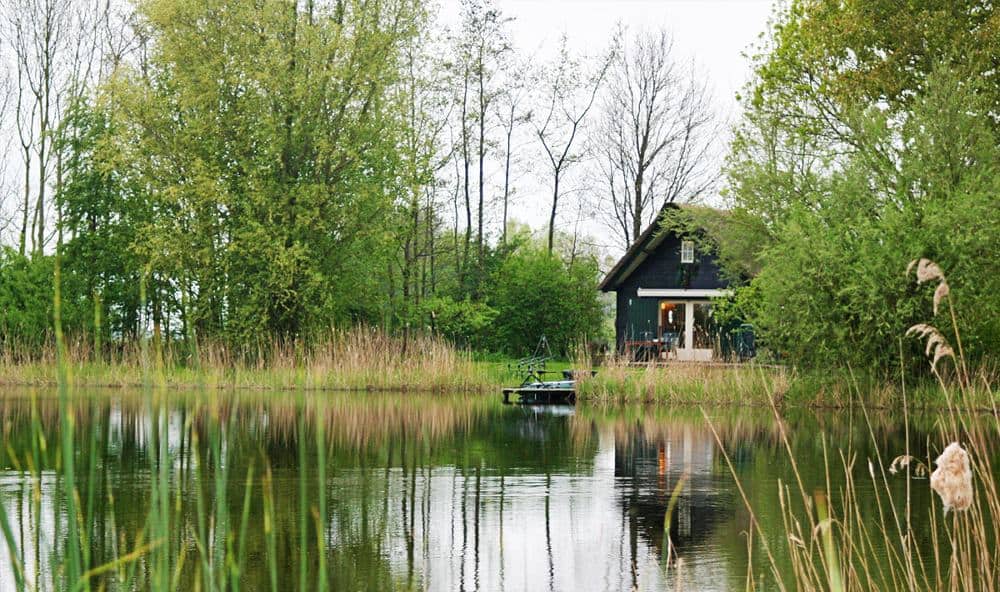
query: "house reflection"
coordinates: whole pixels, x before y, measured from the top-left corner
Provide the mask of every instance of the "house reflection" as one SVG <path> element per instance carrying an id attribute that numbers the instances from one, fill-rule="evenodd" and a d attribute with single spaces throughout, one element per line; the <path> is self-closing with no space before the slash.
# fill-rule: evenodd
<path id="1" fill-rule="evenodd" d="M 705 548 L 717 523 L 734 518 L 735 501 L 729 488 L 720 486 L 727 475 L 718 455 L 715 441 L 710 431 L 683 424 L 675 430 L 658 434 L 652 439 L 639 428 L 615 442 L 615 474 L 620 492 L 620 501 L 630 521 L 633 534 L 641 537 L 661 555 L 665 555 L 664 527 L 667 510 L 674 490 L 680 480 L 684 480 L 672 515 L 670 537 L 673 555 L 684 557 L 688 550 Z"/>

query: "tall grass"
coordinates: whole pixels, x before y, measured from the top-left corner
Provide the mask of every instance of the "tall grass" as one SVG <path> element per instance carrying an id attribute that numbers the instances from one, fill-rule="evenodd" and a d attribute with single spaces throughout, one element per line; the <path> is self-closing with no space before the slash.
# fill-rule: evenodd
<path id="1" fill-rule="evenodd" d="M 575 361 L 575 367 L 582 370 L 578 387 L 578 399 L 594 403 L 632 403 L 701 404 L 752 404 L 765 405 L 773 399 L 779 402 L 787 391 L 789 383 L 787 372 L 782 368 L 747 365 L 716 365 L 700 363 L 671 363 L 667 365 L 634 366 L 618 355 L 605 361 L 593 377 L 588 373 L 591 367 L 586 357 Z"/>
<path id="2" fill-rule="evenodd" d="M 906 435 L 906 446 L 892 458 L 882 456 L 866 405 L 860 405 L 875 452 L 874 458 L 859 458 L 851 443 L 833 442 L 821 437 L 826 469 L 825 484 L 807 484 L 800 471 L 783 425 L 780 434 L 793 474 L 792 482 L 779 484 L 780 507 L 785 531 L 784 541 L 760 541 L 777 587 L 782 590 L 927 590 L 956 591 L 1000 590 L 1000 495 L 992 462 L 1000 450 L 1000 419 L 990 381 L 970 375 L 963 355 L 957 318 L 944 275 L 934 264 L 921 260 L 918 281 L 938 281 L 934 299 L 935 312 L 945 302 L 955 346 L 933 325 L 919 324 L 909 332 L 927 340 L 927 352 L 945 404 L 938 417 L 936 440 L 910 442 L 910 402 L 904 374 L 899 382 L 903 400 L 900 411 Z M 970 454 L 975 492 L 970 509 L 947 512 L 936 495 L 929 495 L 929 475 L 934 466 L 934 459 L 950 442 L 958 442 Z M 722 441 L 711 420 L 705 416 L 741 493 L 743 488 Z M 759 532 L 753 501 L 742 495 L 753 529 Z M 925 513 L 929 527 L 916 529 L 913 518 L 916 513 Z M 783 570 L 775 557 L 779 551 L 788 555 L 791 570 Z M 835 489 L 831 484 L 834 472 L 842 472 L 844 485 Z M 977 409 L 991 402 L 988 415 Z"/>
<path id="3" fill-rule="evenodd" d="M 458 349 L 442 338 L 429 335 L 412 335 L 402 338 L 371 327 L 356 327 L 346 330 L 332 330 L 322 338 L 307 343 L 299 341 L 262 340 L 252 348 L 237 350 L 219 343 L 200 343 L 197 348 L 184 347 L 182 343 L 162 346 L 144 354 L 145 340 L 127 343 L 96 356 L 88 339 L 71 341 L 65 349 L 64 368 L 70 370 L 74 386 L 137 388 L 144 384 L 144 369 L 148 369 L 157 383 L 173 388 L 198 388 L 380 390 L 437 392 L 454 390 L 477 391 L 495 388 L 501 379 L 489 365 L 476 363 L 470 352 Z M 15 348 L 6 348 L 0 355 L 0 384 L 55 385 L 58 381 L 58 348 L 44 348 L 26 356 Z"/>

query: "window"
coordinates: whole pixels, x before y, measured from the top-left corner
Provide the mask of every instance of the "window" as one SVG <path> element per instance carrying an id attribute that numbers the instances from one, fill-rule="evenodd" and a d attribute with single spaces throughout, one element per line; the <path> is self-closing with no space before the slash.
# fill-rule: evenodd
<path id="1" fill-rule="evenodd" d="M 693 241 L 683 240 L 681 247 L 681 263 L 694 263 L 694 245 Z"/>

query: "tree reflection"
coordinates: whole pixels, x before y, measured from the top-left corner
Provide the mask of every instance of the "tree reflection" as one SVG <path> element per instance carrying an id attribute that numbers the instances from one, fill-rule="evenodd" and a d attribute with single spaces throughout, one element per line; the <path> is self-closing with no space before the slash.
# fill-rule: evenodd
<path id="1" fill-rule="evenodd" d="M 244 590 L 295 589 L 303 581 L 312 589 L 322 579 L 331 590 L 449 589 L 466 590 L 661 589 L 680 581 L 689 588 L 724 589 L 741 586 L 746 573 L 767 573 L 759 552 L 748 551 L 746 535 L 749 520 L 704 417 L 697 410 L 579 407 L 574 414 L 498 405 L 493 399 L 440 396 L 194 393 L 183 395 L 85 394 L 75 398 L 72 408 L 79 493 L 92 566 L 108 562 L 148 543 L 158 500 L 165 503 L 166 538 L 159 549 L 141 554 L 128 564 L 136 587 L 147 589 L 165 561 L 176 590 L 236 581 Z M 57 589 L 65 524 L 65 488 L 60 486 L 59 411 L 55 397 L 40 391 L 0 397 L 0 416 L 7 445 L 0 452 L 0 501 L 7 512 L 31 582 L 43 589 Z M 780 514 L 774 508 L 778 482 L 792 477 L 781 433 L 786 433 L 807 487 L 824 482 L 823 447 L 848 443 L 857 459 L 869 456 L 867 426 L 848 414 L 789 413 L 778 419 L 771 412 L 740 409 L 710 416 L 749 496 L 759 504 L 760 536 L 784 536 Z M 871 429 L 888 450 L 903 450 L 903 430 L 888 416 L 874 418 Z M 664 562 L 664 521 L 671 494 L 682 475 L 686 475 L 668 532 L 676 561 Z M 121 572 L 112 570 L 91 583 L 112 590 L 128 588 Z M 13 577 L 10 565 L 0 565 L 0 588 L 9 588 Z M 911 436 L 915 446 L 926 434 L 915 419 Z M 153 495 L 162 474 L 165 497 Z"/>

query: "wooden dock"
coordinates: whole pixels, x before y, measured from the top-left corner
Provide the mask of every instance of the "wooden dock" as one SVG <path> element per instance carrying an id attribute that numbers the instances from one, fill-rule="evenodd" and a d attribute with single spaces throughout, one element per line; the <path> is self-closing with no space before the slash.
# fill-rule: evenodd
<path id="1" fill-rule="evenodd" d="M 503 404 L 541 405 L 554 404 L 575 404 L 576 393 L 574 388 L 550 388 L 528 385 L 520 387 L 503 388 Z"/>

